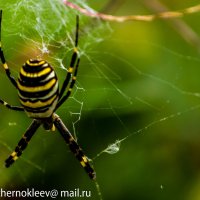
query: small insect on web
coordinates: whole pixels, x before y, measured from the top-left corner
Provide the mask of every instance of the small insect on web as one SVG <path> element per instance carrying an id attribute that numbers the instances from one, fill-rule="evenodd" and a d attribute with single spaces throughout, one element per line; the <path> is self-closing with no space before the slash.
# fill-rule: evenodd
<path id="1" fill-rule="evenodd" d="M 75 156 L 88 174 L 91 179 L 96 179 L 96 174 L 93 168 L 90 164 L 88 159 L 85 155 L 82 150 L 73 137 L 60 118 L 55 112 L 69 97 L 73 88 L 75 84 L 80 60 L 78 53 L 78 40 L 79 22 L 79 18 L 77 15 L 76 22 L 76 27 L 75 44 L 69 68 L 66 77 L 60 91 L 59 89 L 57 76 L 54 70 L 50 64 L 44 60 L 40 59 L 30 59 L 25 62 L 21 68 L 18 79 L 17 80 L 12 76 L 4 55 L 1 45 L 1 32 L 2 10 L 0 10 L 0 58 L 3 64 L 4 69 L 8 78 L 18 91 L 19 99 L 22 107 L 18 106 L 13 106 L 4 101 L 0 98 L 0 103 L 12 110 L 19 111 L 24 111 L 28 117 L 33 118 L 33 120 L 31 124 L 19 142 L 15 150 L 8 158 L 5 162 L 5 166 L 9 168 L 12 163 L 19 158 L 27 146 L 32 137 L 38 128 L 43 125 L 44 129 L 54 131 L 56 127 L 59 132 L 67 144 L 68 144 L 71 151 Z"/>

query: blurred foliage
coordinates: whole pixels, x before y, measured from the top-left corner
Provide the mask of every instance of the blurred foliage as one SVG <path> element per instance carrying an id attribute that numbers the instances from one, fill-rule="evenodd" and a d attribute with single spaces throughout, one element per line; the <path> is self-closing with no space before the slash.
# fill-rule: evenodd
<path id="1" fill-rule="evenodd" d="M 93 162 L 97 175 L 97 180 L 102 193 L 103 199 L 126 200 L 166 200 L 170 199 L 183 200 L 196 200 L 200 199 L 199 187 L 200 183 L 200 138 L 199 109 L 200 84 L 199 80 L 200 68 L 199 49 L 198 42 L 192 45 L 189 41 L 191 36 L 184 28 L 186 40 L 179 33 L 179 28 L 170 24 L 178 19 L 164 20 L 155 20 L 151 22 L 140 22 L 108 23 L 80 15 L 80 43 L 81 61 L 77 85 L 71 98 L 59 109 L 58 113 L 71 131 L 76 133 L 79 143 L 90 158 L 96 157 Z M 22 157 L 9 169 L 3 168 L 4 161 L 14 148 L 31 121 L 25 114 L 7 110 L 1 105 L 0 112 L 0 153 L 1 173 L 0 187 L 4 189 L 24 189 L 28 187 L 42 190 L 47 189 L 73 190 L 77 188 L 92 191 L 92 199 L 99 199 L 95 185 L 87 176 L 68 149 L 58 133 L 45 132 L 42 128 L 36 133 Z M 61 86 L 67 72 L 61 66 L 61 62 L 66 68 L 69 64 L 74 36 L 76 12 L 62 5 L 62 1 L 57 0 L 49 1 L 32 1 L 0 0 L 0 8 L 3 9 L 2 42 L 5 54 L 13 74 L 16 78 L 21 65 L 26 59 L 36 56 L 41 55 L 54 65 L 59 77 Z M 105 10 L 115 15 L 141 14 L 150 14 L 154 12 L 145 4 L 145 0 L 141 1 L 121 0 L 114 3 L 120 2 L 118 8 L 107 7 L 109 0 L 90 2 L 91 7 L 99 11 Z M 17 92 L 8 81 L 3 69 L 0 69 L 0 97 L 14 105 L 19 105 Z M 179 19 L 179 23 L 184 23 L 195 32 L 198 37 L 200 33 L 199 25 L 200 13 L 196 13 Z M 161 1 L 171 10 L 181 9 L 196 5 L 199 1 Z M 121 144 L 119 152 L 112 155 L 104 153 L 97 157 L 108 145 L 127 137 Z M 50 51 L 43 55 L 46 47 Z M 88 2 L 78 1 L 84 5 Z"/>

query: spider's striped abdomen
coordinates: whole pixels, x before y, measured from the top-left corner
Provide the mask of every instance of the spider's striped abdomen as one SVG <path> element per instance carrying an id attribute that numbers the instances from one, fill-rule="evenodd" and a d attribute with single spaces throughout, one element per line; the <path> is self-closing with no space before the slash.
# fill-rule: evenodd
<path id="1" fill-rule="evenodd" d="M 46 118 L 51 116 L 57 104 L 58 98 L 59 87 L 58 86 L 58 80 L 54 70 L 53 69 L 46 61 L 42 60 L 34 59 L 36 60 L 30 59 L 22 66 L 17 83 L 18 89 L 18 93 L 20 100 L 21 105 L 23 106 L 25 110 L 29 117 L 34 118 Z"/>

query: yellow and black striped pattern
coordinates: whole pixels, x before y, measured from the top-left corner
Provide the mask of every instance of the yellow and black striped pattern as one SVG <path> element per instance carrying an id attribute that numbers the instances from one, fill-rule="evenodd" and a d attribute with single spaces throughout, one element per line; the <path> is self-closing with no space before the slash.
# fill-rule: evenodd
<path id="1" fill-rule="evenodd" d="M 48 62 L 40 59 L 33 59 L 27 60 L 20 70 L 19 76 L 17 82 L 12 75 L 4 55 L 1 44 L 1 32 L 2 10 L 0 10 L 0 60 L 2 64 L 8 78 L 18 91 L 19 99 L 22 107 L 18 106 L 14 106 L 9 104 L 0 98 L 0 104 L 12 110 L 19 111 L 25 111 L 29 117 L 34 118 L 31 124 L 27 129 L 18 143 L 15 149 L 5 161 L 5 166 L 10 167 L 22 154 L 28 145 L 29 142 L 40 126 L 43 125 L 44 129 L 54 131 L 56 127 L 59 132 L 67 144 L 68 144 L 69 148 L 81 165 L 85 170 L 88 174 L 91 179 L 96 179 L 96 174 L 92 166 L 90 165 L 89 160 L 85 155 L 79 145 L 60 118 L 55 112 L 69 97 L 73 88 L 75 84 L 80 59 L 78 53 L 78 38 L 79 22 L 79 18 L 77 15 L 76 26 L 76 33 L 75 38 L 74 49 L 66 77 L 63 83 L 60 91 L 59 92 L 58 80 L 55 72 Z"/>
<path id="2" fill-rule="evenodd" d="M 56 74 L 50 64 L 43 60 L 35 59 L 31 59 L 26 61 L 26 63 L 22 66 L 17 83 L 18 90 L 18 94 L 20 99 L 20 103 L 24 108 L 29 117 L 38 119 L 43 118 L 47 118 L 51 116 L 55 109 L 58 101 L 58 96 L 59 92 L 58 81 Z"/>

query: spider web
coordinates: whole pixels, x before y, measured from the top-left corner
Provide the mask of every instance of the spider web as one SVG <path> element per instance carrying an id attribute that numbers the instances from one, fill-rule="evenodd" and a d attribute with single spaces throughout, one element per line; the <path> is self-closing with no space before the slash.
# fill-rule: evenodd
<path id="1" fill-rule="evenodd" d="M 52 134 L 40 129 L 33 138 L 29 146 L 20 160 L 16 162 L 14 166 L 8 170 L 3 167 L 4 161 L 16 145 L 20 137 L 31 122 L 24 114 L 12 112 L 2 108 L 0 147 L 2 167 L 0 169 L 1 177 L 0 184 L 3 189 L 23 189 L 29 187 L 39 188 L 40 190 L 49 189 L 67 190 L 77 188 L 92 191 L 92 199 L 167 199 L 171 196 L 175 199 L 184 199 L 185 195 L 189 199 L 199 195 L 196 189 L 200 181 L 195 175 L 200 173 L 198 168 L 200 161 L 198 157 L 199 147 L 198 143 L 200 126 L 198 122 L 200 105 L 199 100 L 200 95 L 199 88 L 200 59 L 197 50 L 190 46 L 163 21 L 156 21 L 149 23 L 131 22 L 124 24 L 113 24 L 112 28 L 106 23 L 80 16 L 80 33 L 79 44 L 81 60 L 77 83 L 69 100 L 59 109 L 58 113 L 84 150 L 87 156 L 92 159 L 97 175 L 96 186 L 88 179 L 66 147 L 59 134 Z M 60 0 L 28 1 L 19 1 L 9 0 L 5 2 L 0 1 L 0 6 L 3 10 L 3 30 L 2 41 L 5 54 L 13 74 L 16 78 L 19 68 L 25 60 L 34 57 L 42 57 L 50 62 L 58 74 L 61 84 L 65 77 L 70 60 L 74 41 L 75 19 L 75 12 L 65 7 Z M 2 70 L 0 75 L 3 83 L 8 84 L 8 89 L 1 85 L 1 97 L 13 104 L 17 104 L 18 100 L 16 91 L 10 85 Z M 183 18 L 198 33 L 197 15 Z M 130 5 L 138 12 L 147 12 L 139 2 L 133 4 L 124 4 L 122 9 L 127 10 Z M 77 1 L 83 7 L 88 8 L 87 2 Z M 174 2 L 173 5 L 181 6 Z M 182 188 L 187 189 L 182 193 Z"/>

